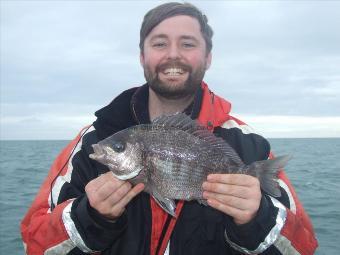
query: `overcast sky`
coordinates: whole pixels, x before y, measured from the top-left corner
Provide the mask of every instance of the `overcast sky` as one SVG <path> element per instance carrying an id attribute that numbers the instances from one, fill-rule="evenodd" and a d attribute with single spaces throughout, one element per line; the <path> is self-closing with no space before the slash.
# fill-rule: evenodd
<path id="1" fill-rule="evenodd" d="M 123 90 L 144 83 L 143 71 L 139 63 L 139 29 L 144 13 L 162 2 L 156 1 L 1 1 L 1 124 L 0 139 L 72 139 L 81 128 L 94 120 L 94 111 L 106 105 Z M 192 1 L 206 14 L 215 33 L 213 39 L 213 62 L 205 77 L 212 90 L 232 102 L 234 114 L 249 124 L 266 137 L 340 137 L 340 1 Z"/>

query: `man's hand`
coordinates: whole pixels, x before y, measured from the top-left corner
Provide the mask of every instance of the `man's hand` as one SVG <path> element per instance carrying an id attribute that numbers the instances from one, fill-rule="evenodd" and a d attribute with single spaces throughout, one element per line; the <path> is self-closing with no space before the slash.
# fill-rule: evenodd
<path id="1" fill-rule="evenodd" d="M 108 172 L 92 180 L 86 185 L 85 190 L 91 207 L 93 208 L 106 218 L 110 220 L 114 220 L 121 216 L 124 211 L 127 204 L 138 194 L 144 189 L 144 184 L 140 183 L 133 187 L 130 183 L 126 181 L 122 181 L 116 178 L 111 172 Z"/>
<path id="2" fill-rule="evenodd" d="M 245 224 L 252 220 L 256 215 L 259 208 L 262 195 L 261 193 L 259 180 L 256 178 L 248 175 L 240 174 L 212 174 L 207 177 L 207 181 L 203 183 L 203 198 L 207 199 L 208 204 L 212 207 L 225 213 L 233 217 L 235 224 Z"/>

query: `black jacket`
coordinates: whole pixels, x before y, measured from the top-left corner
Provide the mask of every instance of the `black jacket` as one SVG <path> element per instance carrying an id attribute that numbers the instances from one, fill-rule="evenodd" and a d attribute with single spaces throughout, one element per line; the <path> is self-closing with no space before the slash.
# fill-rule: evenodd
<path id="1" fill-rule="evenodd" d="M 82 140 L 81 150 L 72 157 L 73 170 L 71 180 L 72 186 L 64 185 L 59 194 L 58 204 L 69 198 L 78 197 L 72 204 L 71 216 L 85 244 L 92 250 L 100 251 L 104 254 L 118 254 L 122 255 L 143 254 L 150 254 L 151 212 L 149 197 L 148 193 L 142 193 L 129 203 L 125 212 L 115 223 L 110 223 L 100 216 L 94 209 L 90 208 L 87 198 L 84 194 L 84 187 L 90 180 L 107 171 L 106 167 L 90 159 L 88 155 L 93 152 L 91 145 L 122 129 L 141 123 L 149 123 L 148 104 L 148 87 L 145 85 L 139 88 L 133 88 L 122 93 L 107 106 L 96 112 L 97 119 L 93 124 L 95 130 L 85 134 Z M 195 201 L 186 202 L 175 227 L 170 240 L 170 254 L 224 254 L 239 254 L 239 252 L 233 249 L 225 239 L 225 231 L 232 242 L 251 250 L 255 249 L 264 239 L 275 224 L 277 210 L 267 197 L 263 195 L 257 216 L 250 222 L 244 225 L 238 226 L 233 222 L 232 218 L 208 206 L 201 205 Z M 269 143 L 262 137 L 253 133 L 244 135 L 239 128 L 225 129 L 221 127 L 215 129 L 214 133 L 227 141 L 235 150 L 247 165 L 255 161 L 267 159 L 270 151 Z M 198 91 L 194 103 L 184 111 L 196 119 L 200 111 L 202 91 Z M 273 245 L 266 253 L 271 254 L 280 254 Z M 70 254 L 82 254 L 79 249 L 75 247 Z"/>

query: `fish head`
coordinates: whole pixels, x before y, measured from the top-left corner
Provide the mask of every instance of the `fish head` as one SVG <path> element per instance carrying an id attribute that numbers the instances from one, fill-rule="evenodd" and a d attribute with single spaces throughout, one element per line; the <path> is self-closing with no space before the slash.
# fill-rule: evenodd
<path id="1" fill-rule="evenodd" d="M 125 180 L 130 179 L 136 177 L 143 168 L 143 149 L 141 144 L 136 140 L 134 136 L 127 131 L 123 130 L 97 143 L 92 145 L 94 153 L 90 154 L 89 157 L 107 166 L 117 178 L 121 180 Z"/>

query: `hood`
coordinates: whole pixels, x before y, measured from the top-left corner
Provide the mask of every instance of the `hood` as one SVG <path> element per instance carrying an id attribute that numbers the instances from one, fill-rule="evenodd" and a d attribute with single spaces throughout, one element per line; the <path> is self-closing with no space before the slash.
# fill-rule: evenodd
<path id="1" fill-rule="evenodd" d="M 144 85 L 126 90 L 116 97 L 110 104 L 95 112 L 96 120 L 93 124 L 97 132 L 98 139 L 101 140 L 123 129 L 139 124 L 145 124 L 150 123 L 148 107 L 149 87 L 146 83 Z M 197 119 L 204 125 L 209 126 L 209 122 L 215 127 L 222 123 L 229 112 L 231 107 L 230 103 L 212 93 L 204 82 L 202 82 L 202 86 L 197 91 L 193 103 L 187 107 L 184 112 L 193 119 Z"/>

